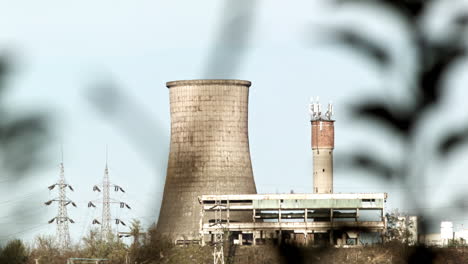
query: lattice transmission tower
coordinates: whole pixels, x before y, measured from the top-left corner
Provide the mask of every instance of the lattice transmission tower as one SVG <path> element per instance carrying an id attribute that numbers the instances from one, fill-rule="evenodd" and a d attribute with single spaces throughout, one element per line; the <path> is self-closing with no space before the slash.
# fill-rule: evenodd
<path id="1" fill-rule="evenodd" d="M 67 197 L 66 192 L 67 188 L 74 191 L 70 184 L 66 183 L 63 162 L 60 165 L 60 177 L 58 182 L 53 184 L 48 187 L 49 190 L 53 190 L 57 186 L 59 191 L 59 196 L 44 203 L 48 206 L 54 202 L 58 202 L 58 212 L 55 217 L 48 221 L 49 224 L 56 222 L 57 225 L 56 234 L 57 241 L 61 249 L 67 249 L 70 245 L 70 238 L 68 222 L 73 223 L 75 222 L 72 219 L 68 217 L 67 206 L 70 204 L 76 207 L 75 203 Z"/>
<path id="2" fill-rule="evenodd" d="M 112 218 L 111 213 L 111 204 L 119 204 L 120 208 L 124 208 L 131 209 L 131 208 L 127 203 L 111 198 L 110 193 L 112 187 L 115 192 L 119 192 L 125 193 L 124 189 L 120 186 L 111 183 L 109 179 L 109 171 L 108 166 L 106 161 L 106 163 L 103 180 L 102 184 L 93 186 L 93 191 L 102 192 L 102 199 L 95 200 L 88 203 L 88 207 L 96 207 L 96 203 L 102 204 L 102 214 L 101 221 L 95 219 L 91 222 L 94 224 L 101 224 L 101 238 L 104 240 L 109 240 L 109 235 L 113 232 L 112 227 L 112 223 L 114 220 L 116 225 L 122 224 L 120 225 L 126 226 L 125 222 L 118 218 Z"/>
<path id="3" fill-rule="evenodd" d="M 215 217 L 214 225 L 216 225 L 216 230 L 213 248 L 213 256 L 214 264 L 224 264 L 224 229 L 222 215 L 222 208 L 223 210 L 222 202 L 221 200 L 217 200 L 213 208 L 214 209 Z"/>

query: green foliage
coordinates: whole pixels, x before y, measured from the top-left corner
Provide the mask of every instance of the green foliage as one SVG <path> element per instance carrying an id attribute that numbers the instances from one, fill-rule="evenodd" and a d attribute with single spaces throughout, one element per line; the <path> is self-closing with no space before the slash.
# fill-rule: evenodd
<path id="1" fill-rule="evenodd" d="M 30 261 L 28 263 L 35 263 L 36 258 L 40 264 L 64 264 L 68 258 L 73 256 L 78 250 L 77 247 L 64 250 L 60 250 L 55 238 L 52 236 L 39 236 L 35 238 L 33 246 L 31 250 L 30 257 L 29 256 Z"/>
<path id="2" fill-rule="evenodd" d="M 133 219 L 131 223 L 130 232 L 131 235 L 133 239 L 133 242 L 130 248 L 130 254 L 132 261 L 133 261 L 138 258 L 139 255 L 141 250 L 140 249 L 141 244 L 140 241 L 140 234 L 143 228 L 141 227 L 141 223 L 138 219 Z"/>
<path id="3" fill-rule="evenodd" d="M 454 248 L 461 247 L 466 247 L 466 241 L 462 238 L 458 239 L 449 239 L 448 241 L 448 245 L 446 246 L 451 247 L 456 247 Z"/>
<path id="4" fill-rule="evenodd" d="M 112 233 L 108 234 L 108 239 L 104 240 L 100 237 L 99 232 L 95 230 L 90 230 L 89 235 L 83 238 L 84 246 L 81 252 L 81 257 L 90 258 L 106 258 L 110 260 L 110 263 L 124 263 L 127 255 L 127 245 L 126 245 L 118 239 L 119 238 Z"/>
<path id="5" fill-rule="evenodd" d="M 401 213 L 397 210 L 393 210 L 392 212 L 386 214 L 387 224 L 387 231 L 385 234 L 385 238 L 387 242 L 391 241 L 395 241 L 399 242 L 408 243 L 409 239 L 411 235 L 407 228 L 407 223 L 408 215 Z M 402 217 L 405 220 L 401 220 Z"/>
<path id="6" fill-rule="evenodd" d="M 21 240 L 17 239 L 16 239 L 7 243 L 7 245 L 1 250 L 0 255 L 0 264 L 22 264 L 27 262 L 29 253 Z"/>
<path id="7" fill-rule="evenodd" d="M 153 226 L 148 229 L 146 239 L 142 241 L 143 243 L 137 248 L 133 248 L 131 251 L 131 259 L 136 262 L 151 261 L 159 261 L 164 258 L 165 254 L 173 248 L 174 246 L 169 240 L 165 238 L 160 236 L 156 231 L 154 224 Z"/>
<path id="8" fill-rule="evenodd" d="M 34 247 L 31 253 L 31 258 L 40 260 L 39 261 L 39 263 L 54 263 L 55 258 L 56 259 L 60 256 L 60 252 L 56 242 L 55 241 L 52 236 L 38 236 L 35 240 Z"/>
<path id="9" fill-rule="evenodd" d="M 131 249 L 131 263 L 149 263 L 153 264 L 158 263 L 176 264 L 191 263 L 212 263 L 213 259 L 211 246 L 207 246 L 203 247 L 198 245 L 182 246 L 175 246 L 171 240 L 157 233 L 155 226 L 151 226 L 148 230 L 144 239 L 140 239 L 138 242 L 134 242 Z M 140 227 L 138 221 L 134 221 L 131 232 L 135 232 Z"/>
<path id="10" fill-rule="evenodd" d="M 65 250 L 61 250 L 58 246 L 53 236 L 40 236 L 36 238 L 30 256 L 28 264 L 35 264 L 36 258 L 40 264 L 65 264 L 68 258 L 76 257 L 89 258 L 106 258 L 110 260 L 110 264 L 118 264 L 125 263 L 125 259 L 128 251 L 126 245 L 120 241 L 118 239 L 115 235 L 109 234 L 109 241 L 102 240 L 97 230 L 91 230 L 87 236 L 83 238 L 83 246 L 75 245 Z"/>
<path id="11" fill-rule="evenodd" d="M 143 228 L 142 229 L 141 223 L 139 220 L 135 219 L 133 219 L 131 223 L 130 232 L 134 240 L 133 239 L 132 247 L 138 247 L 140 244 L 140 234 Z"/>
<path id="12" fill-rule="evenodd" d="M 364 169 L 385 181 L 395 182 L 404 186 L 411 185 L 425 178 L 429 172 L 427 161 L 446 158 L 464 143 L 468 142 L 468 123 L 464 120 L 459 120 L 452 125 L 454 129 L 449 129 L 428 141 L 426 137 L 422 136 L 429 124 L 434 124 L 434 118 L 430 118 L 441 106 L 445 106 L 444 97 L 447 91 L 447 77 L 453 77 L 455 66 L 467 57 L 466 35 L 468 27 L 468 13 L 464 10 L 456 10 L 455 5 L 446 13 L 443 38 L 436 37 L 425 27 L 425 22 L 435 18 L 433 10 L 437 1 L 431 0 L 334 0 L 345 7 L 366 4 L 373 8 L 376 7 L 389 14 L 395 15 L 401 25 L 395 24 L 393 26 L 403 26 L 406 31 L 402 36 L 412 43 L 412 47 L 407 50 L 415 65 L 408 68 L 402 78 L 407 95 L 404 100 L 386 95 L 382 97 L 367 97 L 351 107 L 350 111 L 356 119 L 367 120 L 369 123 L 385 130 L 388 136 L 392 136 L 392 143 L 401 147 L 399 156 L 404 158 L 394 159 L 387 155 L 373 152 L 380 147 L 368 145 L 369 149 L 362 147 L 346 156 L 344 164 L 349 168 Z M 392 46 L 369 33 L 364 27 L 356 27 L 357 23 L 347 23 L 336 26 L 326 37 L 330 41 L 348 48 L 376 65 L 375 69 L 382 70 L 384 77 L 392 71 L 400 69 L 406 63 L 397 56 Z M 428 195 L 423 188 L 415 192 L 403 192 L 408 196 L 404 199 L 415 208 L 419 208 L 424 200 L 419 198 Z M 381 88 L 387 88 L 388 82 L 384 81 Z M 374 16 L 376 24 L 380 24 L 379 18 Z M 375 130 L 382 136 L 381 130 Z M 426 226 L 420 225 L 423 230 Z"/>

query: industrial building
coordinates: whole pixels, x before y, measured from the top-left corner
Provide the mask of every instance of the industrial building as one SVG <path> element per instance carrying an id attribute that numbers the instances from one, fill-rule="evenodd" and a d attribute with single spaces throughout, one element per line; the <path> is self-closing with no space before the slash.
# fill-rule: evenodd
<path id="1" fill-rule="evenodd" d="M 313 190 L 307 194 L 257 194 L 251 166 L 248 137 L 248 91 L 251 84 L 249 81 L 231 80 L 193 80 L 167 82 L 170 93 L 171 113 L 171 144 L 163 202 L 156 230 L 163 235 L 169 236 L 175 243 L 219 243 L 221 233 L 228 232 L 233 243 L 254 245 L 268 241 L 311 244 L 358 245 L 361 232 L 368 232 L 382 234 L 386 231 L 385 211 L 386 193 L 333 193 L 333 163 L 334 133 L 333 106 L 329 104 L 326 113 L 322 114 L 320 103 L 316 101 L 310 105 L 311 125 L 311 145 L 313 165 Z M 377 218 L 371 220 L 360 218 L 363 212 L 376 211 Z"/>
<path id="2" fill-rule="evenodd" d="M 453 222 L 447 221 L 442 221 L 440 225 L 440 233 L 426 234 L 419 235 L 419 243 L 429 246 L 437 246 L 442 247 L 450 245 L 451 243 L 461 245 L 466 245 L 468 242 L 468 229 L 462 229 L 455 232 Z"/>
<path id="3" fill-rule="evenodd" d="M 198 204 L 198 197 L 204 194 L 256 194 L 256 188 L 252 171 L 248 135 L 248 99 L 250 82 L 238 80 L 191 80 L 189 81 L 173 81 L 166 84 L 169 89 L 170 99 L 171 129 L 170 150 L 162 204 L 157 225 L 157 230 L 160 234 L 168 237 L 175 241 L 194 241 L 199 240 L 199 224 L 200 212 Z M 239 221 L 248 221 L 252 218 L 248 212 L 236 212 L 231 215 L 232 220 Z"/>
<path id="4" fill-rule="evenodd" d="M 267 240 L 272 240 L 276 243 L 319 244 L 346 245 L 359 245 L 360 232 L 380 233 L 384 232 L 386 227 L 384 219 L 384 215 L 386 194 L 380 193 L 372 193 L 368 194 L 268 194 L 246 195 L 204 195 L 200 197 L 201 210 L 200 235 L 202 244 L 213 241 L 214 235 L 221 230 L 215 223 L 214 217 L 217 210 L 221 210 L 222 232 L 229 232 L 236 243 L 254 245 L 267 243 Z M 253 218 L 244 222 L 231 221 L 230 215 L 234 212 L 249 212 Z M 373 210 L 379 213 L 379 219 L 372 221 L 360 221 L 360 212 Z"/>

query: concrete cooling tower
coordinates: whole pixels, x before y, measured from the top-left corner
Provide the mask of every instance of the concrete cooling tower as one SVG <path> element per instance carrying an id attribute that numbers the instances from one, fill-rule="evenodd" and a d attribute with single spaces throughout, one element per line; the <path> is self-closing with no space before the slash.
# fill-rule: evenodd
<path id="1" fill-rule="evenodd" d="M 169 89 L 170 97 L 171 131 L 170 151 L 162 205 L 157 226 L 157 232 L 170 238 L 174 241 L 199 239 L 200 221 L 200 205 L 197 197 L 204 194 L 256 194 L 256 188 L 253 176 L 250 156 L 248 136 L 248 93 L 251 82 L 241 80 L 184 80 L 170 82 L 166 84 Z M 251 214 L 241 212 L 236 215 L 230 215 L 231 221 L 244 221 L 253 219 Z"/>

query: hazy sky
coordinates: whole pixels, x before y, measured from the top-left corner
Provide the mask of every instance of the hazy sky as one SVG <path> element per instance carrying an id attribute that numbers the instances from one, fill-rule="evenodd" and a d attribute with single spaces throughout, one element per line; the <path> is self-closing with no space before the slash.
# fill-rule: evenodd
<path id="1" fill-rule="evenodd" d="M 69 207 L 69 215 L 78 223 L 70 225 L 72 240 L 77 241 L 90 226 L 93 218 L 100 218 L 100 209 L 87 209 L 87 201 L 99 198 L 92 190 L 92 186 L 101 182 L 105 165 L 107 144 L 111 182 L 123 186 L 127 194 L 114 196 L 132 205 L 131 211 L 115 208 L 112 213 L 127 222 L 134 218 L 140 219 L 146 227 L 157 219 L 164 183 L 170 129 L 169 98 L 165 81 L 205 78 L 208 60 L 218 39 L 221 21 L 237 16 L 237 10 L 223 10 L 224 1 L 28 1 L 0 1 L 0 52 L 8 51 L 15 54 L 15 71 L 8 84 L 7 105 L 16 112 L 43 111 L 50 113 L 52 135 L 45 152 L 48 161 L 22 181 L 1 181 L 0 196 L 2 230 L 0 240 L 4 241 L 14 236 L 29 239 L 39 234 L 53 234 L 56 226 L 46 224 L 56 213 L 56 207 L 45 207 L 42 203 L 58 194 L 46 190 L 59 177 L 60 149 L 63 143 L 66 178 L 76 191 L 68 196 L 78 203 L 78 208 Z M 312 191 L 312 156 L 310 148 L 310 125 L 307 109 L 310 96 L 320 96 L 323 104 L 333 100 L 336 114 L 336 153 L 366 149 L 388 160 L 413 158 L 422 151 L 427 151 L 443 131 L 461 125 L 460 120 L 468 118 L 465 90 L 468 82 L 467 62 L 459 63 L 447 80 L 447 88 L 442 104 L 417 132 L 420 141 L 411 155 L 404 152 L 394 136 L 366 121 L 352 119 L 348 112 L 349 104 L 376 97 L 405 102 L 408 98 L 408 74 L 414 67 L 411 48 L 399 18 L 374 8 L 335 9 L 321 1 L 258 1 L 253 12 L 252 24 L 239 70 L 232 73 L 213 71 L 209 77 L 250 80 L 249 133 L 254 175 L 258 191 L 264 193 Z M 457 226 L 468 222 L 468 215 L 450 211 L 452 198 L 464 191 L 468 185 L 466 160 L 468 149 L 465 145 L 445 161 L 426 157 L 427 171 L 408 186 L 383 182 L 366 172 L 335 170 L 335 192 L 389 192 L 388 207 L 411 211 L 402 195 L 403 191 L 419 192 L 423 190 L 431 194 L 422 198 L 425 210 L 443 212 L 437 220 L 453 220 Z M 380 42 L 389 45 L 397 65 L 386 71 L 381 71 L 357 54 L 323 41 L 323 34 L 330 25 L 344 23 L 363 30 Z M 96 83 L 112 80 L 129 101 L 112 116 L 102 115 L 88 97 Z M 444 18 L 448 17 L 451 9 L 441 4 L 427 22 L 428 31 L 436 37 L 443 33 Z M 217 55 L 229 58 L 237 44 L 233 43 L 231 48 L 219 49 Z M 20 205 L 27 207 L 19 220 L 12 218 L 12 212 Z"/>

